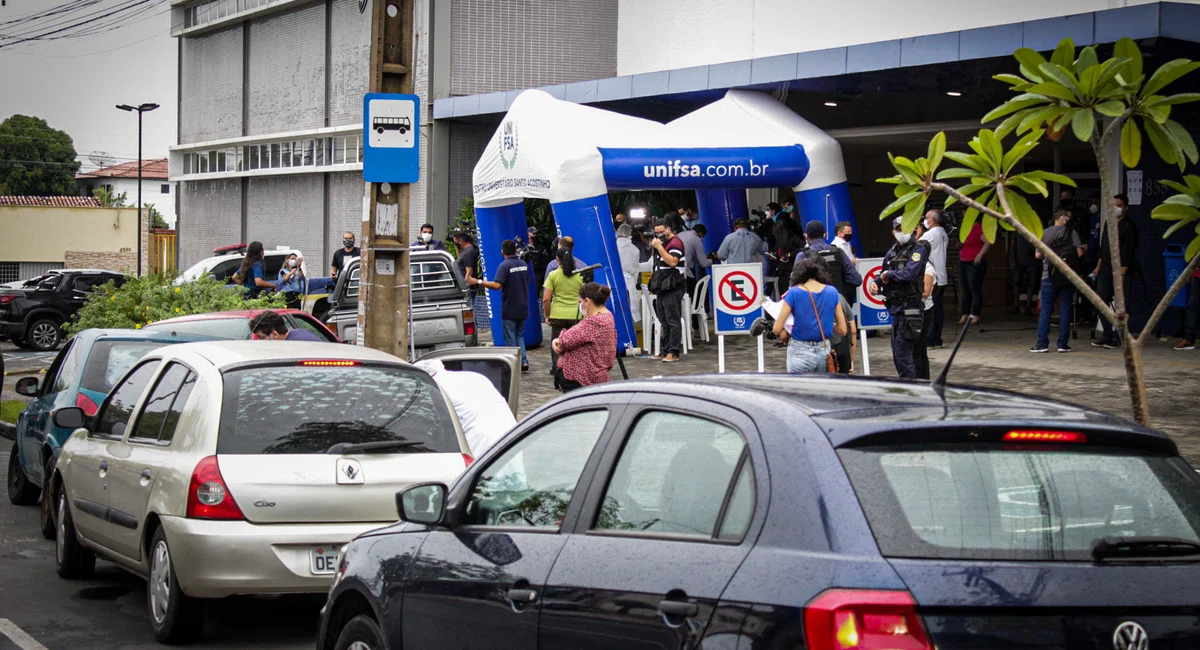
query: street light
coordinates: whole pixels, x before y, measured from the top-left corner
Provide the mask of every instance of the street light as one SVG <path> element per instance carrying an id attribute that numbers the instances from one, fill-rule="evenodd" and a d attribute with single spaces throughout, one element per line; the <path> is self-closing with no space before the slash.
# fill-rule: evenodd
<path id="1" fill-rule="evenodd" d="M 137 111 L 138 115 L 138 186 L 137 209 L 137 272 L 140 277 L 143 271 L 142 260 L 142 239 L 141 235 L 142 223 L 142 114 L 157 109 L 160 105 L 153 103 L 144 103 L 137 106 L 133 106 L 122 104 L 115 107 L 121 110 L 129 112 Z"/>

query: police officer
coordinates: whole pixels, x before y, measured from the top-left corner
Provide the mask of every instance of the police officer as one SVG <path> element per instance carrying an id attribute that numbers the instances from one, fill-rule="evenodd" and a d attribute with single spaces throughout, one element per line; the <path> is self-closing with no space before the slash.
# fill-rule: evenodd
<path id="1" fill-rule="evenodd" d="M 877 295 L 882 292 L 886 306 L 892 318 L 892 334 L 891 339 L 894 362 L 901 378 L 918 378 L 916 356 L 920 351 L 916 349 L 924 333 L 922 328 L 923 312 L 922 294 L 925 268 L 929 254 L 929 245 L 910 233 L 903 232 L 902 217 L 897 217 L 893 222 L 893 233 L 897 242 L 885 255 L 878 281 L 872 281 L 870 288 L 872 294 Z"/>

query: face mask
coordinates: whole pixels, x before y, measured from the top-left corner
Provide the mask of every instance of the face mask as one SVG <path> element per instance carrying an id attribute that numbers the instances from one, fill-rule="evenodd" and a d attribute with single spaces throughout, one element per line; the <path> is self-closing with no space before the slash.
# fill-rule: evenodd
<path id="1" fill-rule="evenodd" d="M 296 260 L 289 260 L 288 263 L 289 267 L 295 267 L 296 265 Z"/>
<path id="2" fill-rule="evenodd" d="M 907 233 L 901 233 L 895 232 L 894 236 L 897 242 L 902 245 L 909 242 L 911 238 L 911 234 Z"/>
<path id="3" fill-rule="evenodd" d="M 586 302 L 581 301 L 579 304 L 579 308 L 580 312 L 585 313 L 586 313 Z"/>
<path id="4" fill-rule="evenodd" d="M 420 239 L 424 242 L 429 243 L 432 239 L 432 233 L 421 233 L 420 235 Z"/>
<path id="5" fill-rule="evenodd" d="M 1099 213 L 1099 206 L 1093 204 L 1089 206 L 1089 212 L 1094 215 Z"/>
<path id="6" fill-rule="evenodd" d="M 355 240 L 353 239 L 344 239 L 343 244 L 345 248 L 353 248 L 355 244 Z"/>

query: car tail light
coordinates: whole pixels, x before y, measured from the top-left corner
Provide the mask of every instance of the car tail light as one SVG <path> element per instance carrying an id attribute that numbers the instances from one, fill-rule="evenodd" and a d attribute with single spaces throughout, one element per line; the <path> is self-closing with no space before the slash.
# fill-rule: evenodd
<path id="1" fill-rule="evenodd" d="M 1038 442 L 1061 443 L 1086 443 L 1086 435 L 1082 433 L 1061 431 L 1043 430 L 1013 430 L 1003 435 L 1003 442 Z"/>
<path id="2" fill-rule="evenodd" d="M 463 313 L 463 327 L 465 336 L 472 336 L 476 334 L 476 327 L 475 318 L 473 310 L 465 310 Z"/>
<path id="3" fill-rule="evenodd" d="M 193 471 L 187 497 L 187 518 L 229 520 L 243 520 L 245 517 L 231 494 L 221 474 L 216 456 L 210 456 L 202 459 Z"/>
<path id="4" fill-rule="evenodd" d="M 462 453 L 462 456 L 465 462 L 466 467 L 468 467 L 475 461 L 472 455 L 466 453 Z"/>
<path id="5" fill-rule="evenodd" d="M 98 407 L 94 401 L 82 393 L 78 393 L 77 396 L 75 405 L 84 411 L 85 415 L 90 417 L 95 415 L 98 410 Z"/>
<path id="6" fill-rule="evenodd" d="M 805 634 L 807 650 L 933 650 L 920 617 L 916 612 L 916 604 L 909 592 L 866 590 L 832 589 L 822 593 L 806 606 L 804 616 Z"/>
<path id="7" fill-rule="evenodd" d="M 298 365 L 312 367 L 349 367 L 362 365 L 360 362 L 352 360 L 305 360 L 298 362 Z"/>
<path id="8" fill-rule="evenodd" d="M 12 302 L 18 296 L 11 294 L 6 294 L 4 295 L 0 295 L 0 304 L 6 304 Z"/>

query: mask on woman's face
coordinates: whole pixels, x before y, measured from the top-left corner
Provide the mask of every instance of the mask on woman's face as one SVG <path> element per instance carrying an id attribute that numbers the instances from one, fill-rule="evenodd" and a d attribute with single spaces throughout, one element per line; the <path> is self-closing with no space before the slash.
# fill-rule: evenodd
<path id="1" fill-rule="evenodd" d="M 587 311 L 587 302 L 583 300 L 582 299 L 579 303 L 579 309 L 581 313 L 586 313 Z"/>
<path id="2" fill-rule="evenodd" d="M 902 245 L 908 243 L 911 238 L 911 234 L 907 233 L 894 232 L 894 236 L 897 242 Z"/>
<path id="3" fill-rule="evenodd" d="M 298 262 L 294 259 L 289 259 L 288 262 L 288 266 L 291 267 L 296 267 L 297 263 Z"/>
<path id="4" fill-rule="evenodd" d="M 1099 206 L 1095 204 L 1091 204 L 1089 207 L 1089 212 L 1093 215 L 1095 215 L 1099 213 Z"/>

